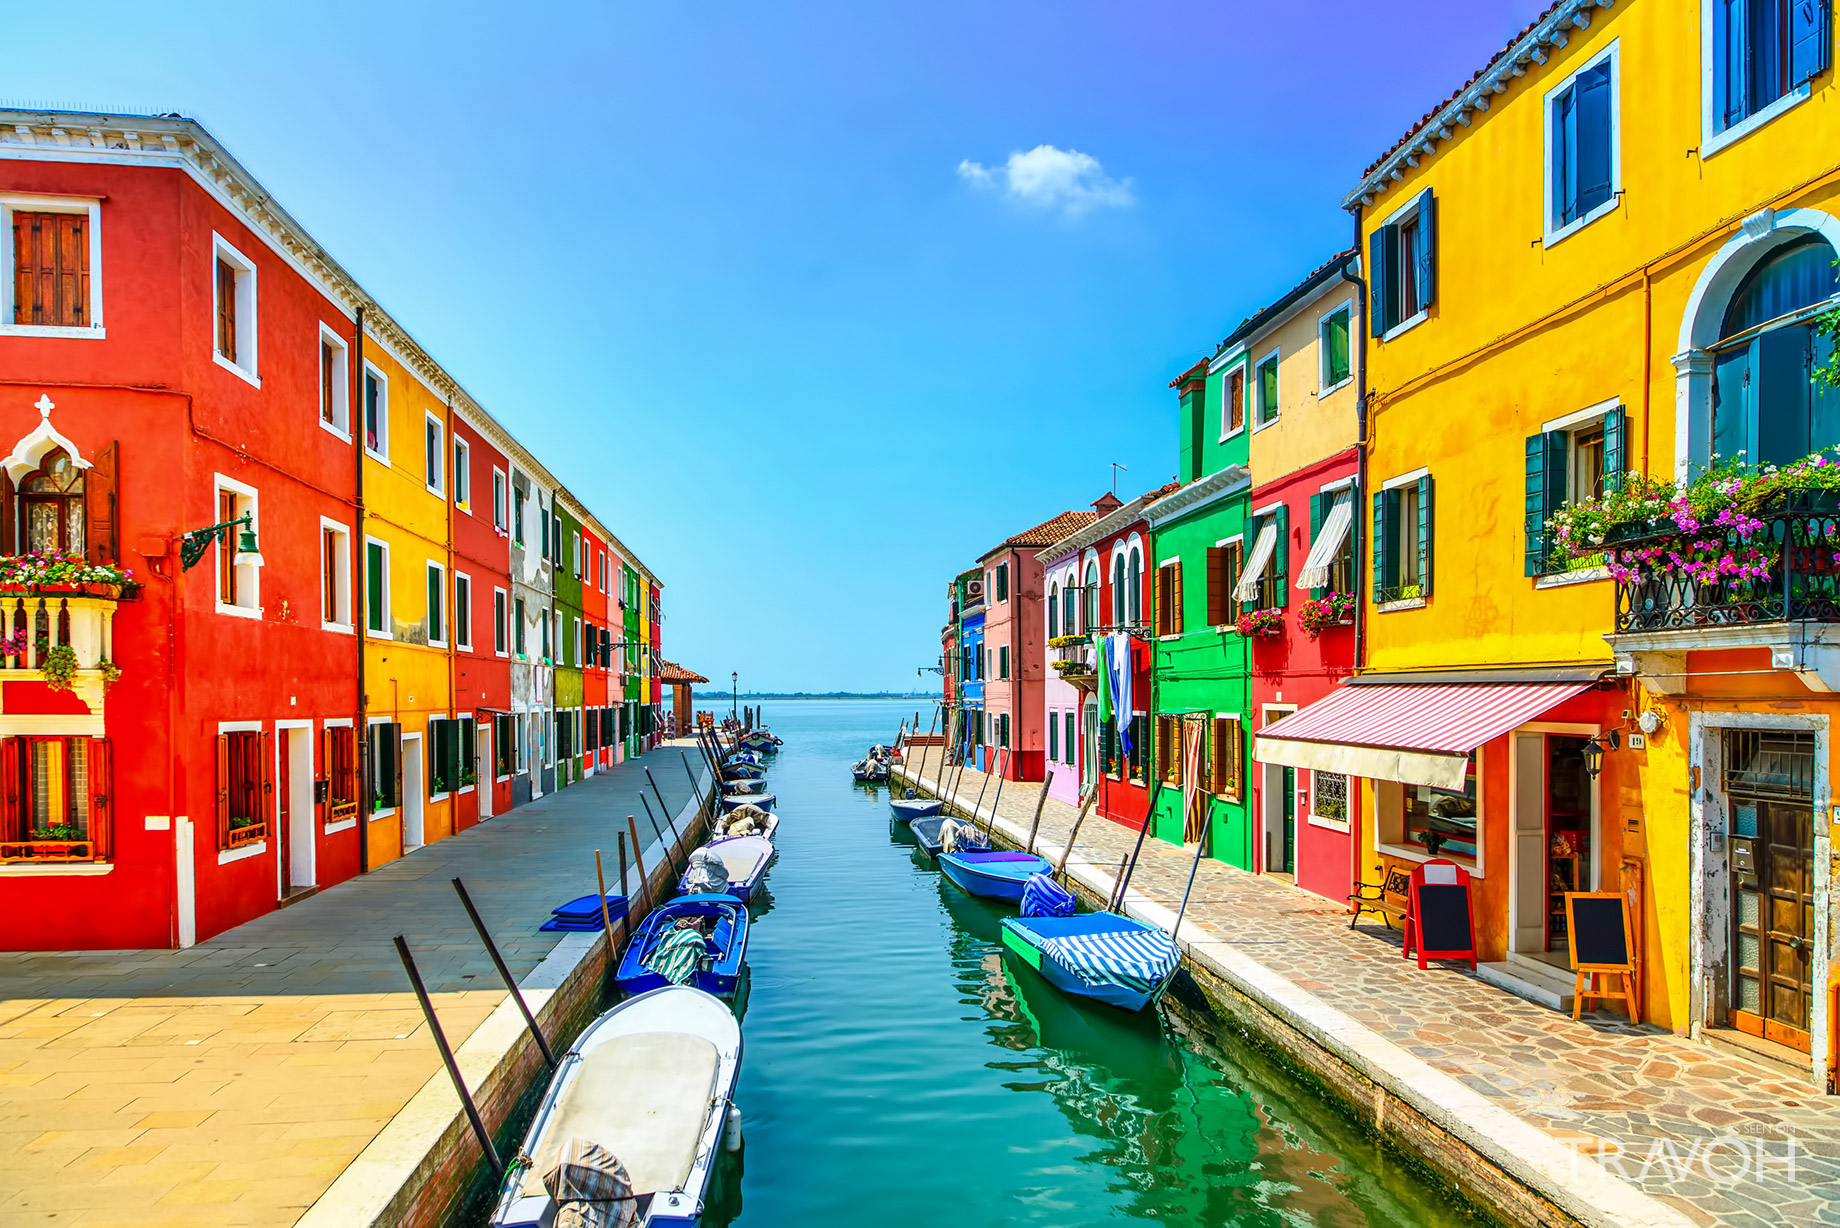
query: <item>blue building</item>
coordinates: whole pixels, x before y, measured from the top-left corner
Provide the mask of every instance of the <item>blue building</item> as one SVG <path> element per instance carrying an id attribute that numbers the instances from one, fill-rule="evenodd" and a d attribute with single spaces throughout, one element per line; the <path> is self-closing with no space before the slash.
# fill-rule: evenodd
<path id="1" fill-rule="evenodd" d="M 959 751 L 979 770 L 985 770 L 985 744 L 984 681 L 987 670 L 985 642 L 985 600 L 983 574 L 980 568 L 960 575 L 958 600 L 960 621 L 958 673 L 962 717 L 959 728 Z"/>

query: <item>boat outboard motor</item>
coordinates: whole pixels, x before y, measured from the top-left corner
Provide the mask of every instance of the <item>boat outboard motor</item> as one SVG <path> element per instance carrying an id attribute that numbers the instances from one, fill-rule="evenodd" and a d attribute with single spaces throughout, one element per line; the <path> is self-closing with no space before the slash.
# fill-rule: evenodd
<path id="1" fill-rule="evenodd" d="M 698 849 L 691 854 L 684 881 L 686 892 L 692 894 L 718 894 L 727 892 L 729 884 L 726 867 L 719 856 L 707 849 Z"/>
<path id="2" fill-rule="evenodd" d="M 912 787 L 907 787 L 904 793 L 905 800 L 915 800 L 917 797 L 916 789 Z"/>

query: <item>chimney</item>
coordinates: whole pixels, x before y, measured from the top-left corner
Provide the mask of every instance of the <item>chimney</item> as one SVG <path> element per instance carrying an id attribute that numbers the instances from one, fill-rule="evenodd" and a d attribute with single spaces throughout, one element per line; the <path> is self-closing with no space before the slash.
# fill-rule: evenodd
<path id="1" fill-rule="evenodd" d="M 1091 505 L 1100 516 L 1105 515 L 1121 506 L 1123 502 L 1115 494 L 1107 492 L 1098 499 L 1093 501 Z"/>

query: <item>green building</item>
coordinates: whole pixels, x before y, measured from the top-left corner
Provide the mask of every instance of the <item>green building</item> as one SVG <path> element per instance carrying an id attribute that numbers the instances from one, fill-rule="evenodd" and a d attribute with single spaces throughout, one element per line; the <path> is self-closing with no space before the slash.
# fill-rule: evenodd
<path id="1" fill-rule="evenodd" d="M 560 498 L 554 504 L 556 520 L 552 541 L 556 634 L 554 677 L 557 762 L 557 788 L 565 787 L 582 779 L 582 757 L 584 744 L 583 623 L 583 598 L 584 542 L 581 522 Z"/>
<path id="2" fill-rule="evenodd" d="M 1146 748 L 1145 766 L 1163 786 L 1158 791 L 1151 834 L 1176 844 L 1208 827 L 1209 855 L 1248 870 L 1253 864 L 1253 829 L 1246 763 L 1250 728 L 1249 646 L 1234 628 L 1239 611 L 1229 598 L 1243 558 L 1250 497 L 1248 353 L 1229 339 L 1213 359 L 1199 362 L 1173 383 L 1180 393 L 1179 488 L 1146 508 L 1155 576 L 1152 592 L 1152 696 L 1134 703 L 1133 738 Z M 1193 815 L 1184 831 L 1183 733 L 1186 726 L 1201 743 Z"/>

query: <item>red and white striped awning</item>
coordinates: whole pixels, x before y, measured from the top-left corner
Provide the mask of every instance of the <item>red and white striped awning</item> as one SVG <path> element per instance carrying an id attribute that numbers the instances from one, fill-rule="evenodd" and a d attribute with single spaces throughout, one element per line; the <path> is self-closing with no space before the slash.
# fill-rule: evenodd
<path id="1" fill-rule="evenodd" d="M 1537 717 L 1594 685 L 1590 682 L 1343 685 L 1326 698 L 1268 726 L 1255 740 L 1255 758 L 1261 762 L 1456 790 L 1464 788 L 1468 756 L 1475 748 Z"/>

